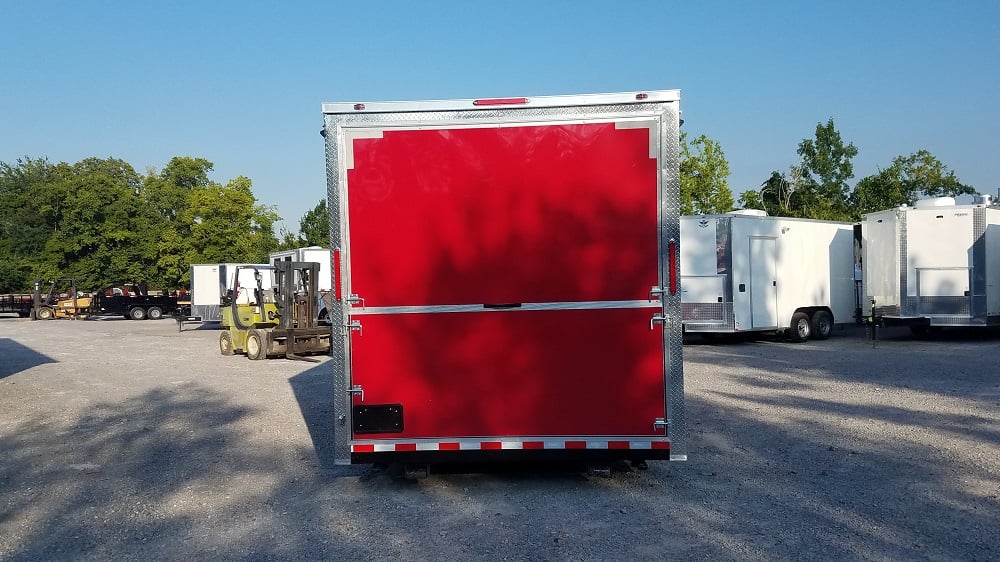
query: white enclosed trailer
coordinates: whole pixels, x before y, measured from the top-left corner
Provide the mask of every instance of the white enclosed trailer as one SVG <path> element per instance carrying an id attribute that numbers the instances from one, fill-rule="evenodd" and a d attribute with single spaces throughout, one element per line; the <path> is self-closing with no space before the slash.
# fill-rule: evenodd
<path id="1" fill-rule="evenodd" d="M 249 267 L 254 265 L 265 266 L 265 264 L 216 263 L 218 264 L 191 264 L 190 268 L 191 290 L 191 313 L 187 320 L 207 322 L 221 322 L 221 307 L 225 298 L 234 285 L 234 276 L 238 267 Z M 243 269 L 241 273 L 240 286 L 255 287 L 256 281 L 249 277 L 243 277 L 252 275 L 252 269 Z M 265 289 L 271 288 L 270 279 L 264 279 Z"/>
<path id="2" fill-rule="evenodd" d="M 682 321 L 686 332 L 711 333 L 728 333 L 759 331 L 787 333 L 792 340 L 823 339 L 829 336 L 835 324 L 854 321 L 857 300 L 855 291 L 853 227 L 851 223 L 767 216 L 763 211 L 736 211 L 722 215 L 685 216 L 681 218 L 681 267 Z"/>
<path id="3" fill-rule="evenodd" d="M 909 325 L 916 333 L 934 326 L 983 326 L 1000 324 L 1000 208 L 989 203 L 989 196 L 980 196 L 975 204 L 957 205 L 954 198 L 944 197 L 918 201 L 913 207 L 905 206 L 864 215 L 861 221 L 865 301 L 876 317 L 888 324 Z"/>
<path id="4" fill-rule="evenodd" d="M 305 247 L 269 253 L 269 260 L 272 265 L 276 265 L 277 261 L 310 262 L 315 262 L 319 264 L 318 290 L 321 292 L 329 292 L 332 288 L 331 253 L 329 249 L 318 246 Z"/>

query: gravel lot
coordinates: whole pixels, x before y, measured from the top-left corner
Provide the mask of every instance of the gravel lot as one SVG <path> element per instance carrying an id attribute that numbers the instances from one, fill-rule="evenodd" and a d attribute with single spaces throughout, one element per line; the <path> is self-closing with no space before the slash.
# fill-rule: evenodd
<path id="1" fill-rule="evenodd" d="M 0 316 L 0 560 L 301 559 L 344 560 L 666 560 L 999 560 L 1000 544 L 1000 336 L 957 332 L 919 341 L 900 331 L 886 331 L 878 348 L 853 329 L 825 341 L 796 344 L 764 340 L 689 342 L 684 348 L 690 460 L 684 463 L 651 462 L 648 471 L 619 472 L 605 479 L 548 468 L 435 475 L 413 484 L 369 467 L 339 467 L 332 464 L 330 362 L 256 361 L 217 354 L 218 331 L 189 325 L 180 333 L 173 321 L 37 321 Z"/>

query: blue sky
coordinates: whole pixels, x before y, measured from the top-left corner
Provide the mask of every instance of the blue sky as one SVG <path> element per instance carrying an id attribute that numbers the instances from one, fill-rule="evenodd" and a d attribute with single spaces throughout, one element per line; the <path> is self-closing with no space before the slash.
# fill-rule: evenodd
<path id="1" fill-rule="evenodd" d="M 466 98 L 681 89 L 685 129 L 691 135 L 705 134 L 721 143 L 731 167 L 730 186 L 735 195 L 758 186 L 774 169 L 785 170 L 797 161 L 797 143 L 814 134 L 816 124 L 832 117 L 845 140 L 856 144 L 855 181 L 889 164 L 894 157 L 927 148 L 977 190 L 997 195 L 1000 173 L 1000 2 L 846 1 L 835 2 L 505 1 L 316 2 L 64 2 L 3 0 L 0 39 L 4 75 L 0 82 L 0 162 L 27 156 L 71 163 L 90 156 L 122 158 L 141 172 L 181 155 L 206 158 L 216 164 L 211 178 L 221 183 L 245 174 L 261 203 L 276 206 L 287 227 L 296 232 L 299 219 L 326 195 L 321 102 Z"/>

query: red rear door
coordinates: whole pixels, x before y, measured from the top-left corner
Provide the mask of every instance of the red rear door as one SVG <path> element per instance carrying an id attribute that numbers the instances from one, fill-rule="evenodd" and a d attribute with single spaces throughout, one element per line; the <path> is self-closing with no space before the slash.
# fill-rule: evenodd
<path id="1" fill-rule="evenodd" d="M 354 404 L 401 404 L 403 413 L 403 431 L 363 437 L 400 439 L 514 436 L 663 436 L 652 423 L 665 415 L 661 329 L 649 331 L 649 319 L 657 309 L 644 305 L 650 288 L 658 284 L 658 169 L 649 127 L 622 127 L 612 121 L 583 123 L 449 128 L 387 129 L 349 140 L 352 164 L 346 178 L 348 234 L 345 246 L 350 292 L 364 299 L 364 308 L 354 307 L 350 316 L 362 326 L 351 335 L 349 365 L 352 384 L 363 387 Z"/>

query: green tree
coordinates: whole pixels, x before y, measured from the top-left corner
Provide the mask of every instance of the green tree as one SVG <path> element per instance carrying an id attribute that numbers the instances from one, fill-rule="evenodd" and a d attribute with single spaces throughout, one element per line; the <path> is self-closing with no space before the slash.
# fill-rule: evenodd
<path id="1" fill-rule="evenodd" d="M 770 216 L 800 216 L 792 209 L 793 201 L 797 202 L 795 194 L 802 182 L 800 167 L 792 167 L 789 173 L 783 173 L 776 170 L 761 185 L 760 190 L 747 190 L 741 196 L 739 202 L 740 206 L 745 209 L 758 209 L 765 210 Z"/>
<path id="2" fill-rule="evenodd" d="M 58 164 L 55 182 L 40 185 L 36 191 L 43 204 L 41 210 L 53 226 L 36 270 L 40 277 L 73 277 L 84 289 L 95 290 L 110 281 L 145 279 L 151 271 L 150 249 L 154 243 L 149 234 L 150 221 L 137 196 L 141 178 L 129 164 L 117 159 L 87 158 L 73 165 Z"/>
<path id="3" fill-rule="evenodd" d="M 681 161 L 680 166 L 680 185 L 681 213 L 686 215 L 723 213 L 732 210 L 734 201 L 728 185 L 729 167 L 723 151 L 720 145 L 705 135 L 701 135 L 692 141 L 688 141 L 687 133 L 682 132 L 680 142 Z"/>
<path id="4" fill-rule="evenodd" d="M 955 196 L 977 193 L 974 187 L 961 183 L 952 171 L 928 151 L 922 149 L 908 156 L 897 156 L 889 167 L 873 175 L 861 179 L 850 196 L 849 201 L 852 217 L 856 220 L 866 213 L 892 208 L 905 204 L 912 205 L 922 197 Z"/>
<path id="5" fill-rule="evenodd" d="M 330 241 L 329 224 L 329 215 L 327 209 L 327 203 L 326 199 L 321 199 L 314 209 L 307 211 L 300 221 L 300 233 L 305 246 L 320 246 L 324 247 L 328 246 Z"/>
<path id="6" fill-rule="evenodd" d="M 184 219 L 190 215 L 188 211 L 192 192 L 198 188 L 207 188 L 212 184 L 207 175 L 213 168 L 213 163 L 201 158 L 183 157 L 173 157 L 159 174 L 151 169 L 143 180 L 142 197 L 148 209 L 155 213 L 155 232 L 151 239 L 157 241 L 155 251 L 151 252 L 155 257 L 155 272 L 151 277 L 167 288 L 188 285 L 190 263 L 185 257 L 193 252 L 191 233 L 192 224 Z"/>
<path id="7" fill-rule="evenodd" d="M 274 223 L 280 219 L 273 207 L 258 204 L 251 190 L 251 181 L 241 175 L 224 185 L 214 184 L 192 190 L 189 205 L 181 219 L 191 225 L 191 245 L 185 257 L 186 263 L 213 263 L 236 262 L 266 263 L 270 252 L 277 248 L 278 241 L 273 232 Z"/>
<path id="8" fill-rule="evenodd" d="M 801 159 L 802 182 L 794 190 L 790 198 L 790 210 L 794 215 L 809 218 L 836 220 L 845 220 L 850 217 L 848 202 L 849 186 L 847 181 L 853 177 L 852 158 L 857 155 L 858 149 L 851 143 L 845 145 L 831 117 L 826 124 L 818 123 L 815 132 L 815 139 L 805 139 L 799 144 L 797 152 Z"/>
<path id="9" fill-rule="evenodd" d="M 123 160 L 88 158 L 71 165 L 27 158 L 12 164 L 0 163 L 0 292 L 29 291 L 33 279 L 75 278 L 83 290 L 98 290 L 108 283 L 121 280 L 146 281 L 153 287 L 171 288 L 188 283 L 190 263 L 215 262 L 264 262 L 278 244 L 272 229 L 278 217 L 274 208 L 258 204 L 251 190 L 251 180 L 241 176 L 222 186 L 207 179 L 213 164 L 201 158 L 176 157 L 160 173 L 150 170 L 143 177 Z"/>
<path id="10" fill-rule="evenodd" d="M 0 162 L 0 293 L 28 291 L 31 287 L 33 273 L 39 262 L 47 241 L 54 227 L 40 211 L 42 202 L 37 195 L 40 191 L 39 187 L 54 182 L 57 168 L 45 159 L 18 159 L 14 165 Z"/>

